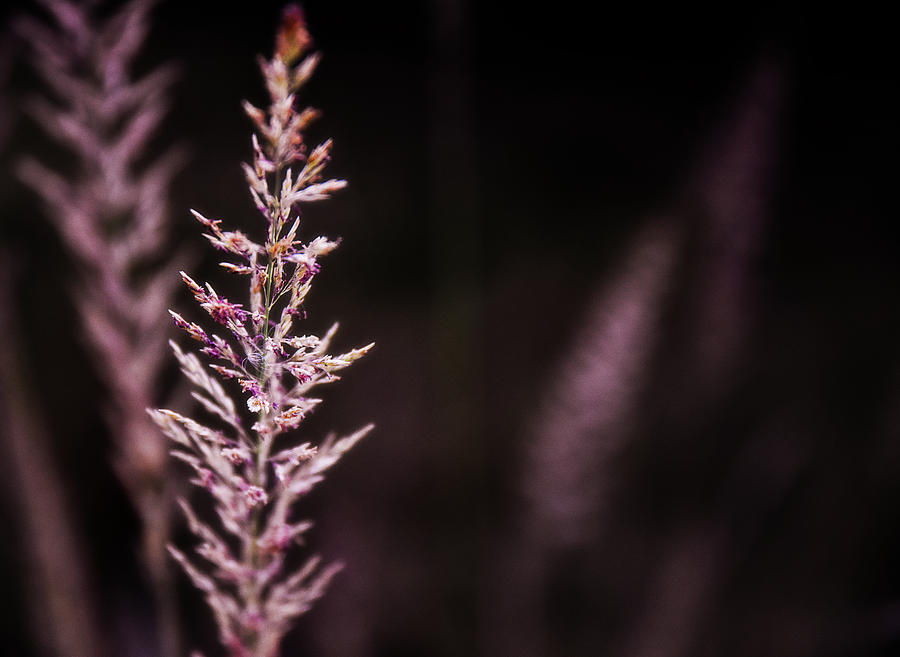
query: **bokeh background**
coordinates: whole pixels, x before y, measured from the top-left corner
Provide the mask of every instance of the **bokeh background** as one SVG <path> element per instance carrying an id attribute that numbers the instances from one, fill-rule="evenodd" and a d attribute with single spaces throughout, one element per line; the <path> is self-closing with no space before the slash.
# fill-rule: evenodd
<path id="1" fill-rule="evenodd" d="M 310 548 L 347 563 L 329 593 L 289 636 L 283 654 L 329 657 L 495 657 L 884 656 L 900 654 L 900 342 L 900 244 L 896 236 L 897 45 L 888 21 L 860 10 L 807 13 L 734 6 L 713 13 L 621 11 L 568 0 L 542 5 L 464 2 L 328 3 L 304 2 L 311 33 L 325 56 L 303 99 L 325 112 L 310 136 L 335 139 L 332 175 L 349 179 L 349 189 L 306 213 L 306 235 L 343 236 L 307 303 L 311 333 L 341 320 L 340 347 L 377 342 L 373 353 L 349 371 L 302 430 L 306 440 L 376 422 L 376 431 L 350 453 L 303 508 L 316 522 Z M 50 160 L 59 152 L 21 110 L 25 99 L 41 89 L 10 26 L 19 13 L 42 14 L 27 1 L 3 5 L 0 243 L 16 284 L 0 311 L 22 337 L 17 352 L 34 410 L 52 441 L 51 456 L 81 540 L 110 655 L 154 656 L 152 608 L 133 553 L 140 527 L 108 463 L 112 442 L 102 418 L 105 391 L 82 340 L 66 288 L 74 267 L 33 195 L 11 172 L 24 153 Z M 259 227 L 238 163 L 249 158 L 249 127 L 239 100 L 264 100 L 255 57 L 270 50 L 281 2 L 234 4 L 160 1 L 138 69 L 172 61 L 180 68 L 158 144 L 184 144 L 190 156 L 171 188 L 172 245 L 193 248 L 197 280 L 222 280 L 188 207 L 249 231 Z M 0 653 L 38 657 L 29 612 L 26 542 L 9 459 L 3 458 L 0 504 Z M 200 597 L 182 577 L 179 588 L 187 643 L 217 656 L 213 623 Z M 181 292 L 172 305 L 190 315 L 190 295 Z"/>

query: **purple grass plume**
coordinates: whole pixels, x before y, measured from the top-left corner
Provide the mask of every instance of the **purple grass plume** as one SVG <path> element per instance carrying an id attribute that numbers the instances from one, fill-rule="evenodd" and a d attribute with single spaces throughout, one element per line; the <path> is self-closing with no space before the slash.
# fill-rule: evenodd
<path id="1" fill-rule="evenodd" d="M 491 585 L 491 603 L 486 609 L 485 654 L 508 654 L 520 657 L 535 657 L 560 651 L 546 618 L 545 597 L 559 555 L 590 548 L 603 540 L 613 510 L 612 497 L 617 477 L 617 461 L 636 432 L 640 414 L 640 399 L 651 380 L 651 369 L 663 326 L 663 313 L 683 247 L 683 229 L 668 216 L 651 220 L 638 234 L 611 277 L 596 293 L 528 426 L 519 487 L 522 504 L 512 530 L 505 540 L 503 564 Z"/>
<path id="2" fill-rule="evenodd" d="M 102 18 L 95 3 L 79 3 L 66 0 L 39 0 L 51 20 L 50 24 L 27 17 L 16 26 L 31 48 L 31 62 L 49 92 L 27 103 L 28 114 L 73 157 L 71 169 L 51 168 L 31 157 L 20 162 L 17 173 L 42 199 L 46 214 L 61 236 L 79 274 L 70 289 L 86 341 L 107 391 L 106 419 L 115 445 L 114 466 L 141 520 L 141 559 L 155 596 L 162 657 L 179 655 L 177 618 L 166 551 L 176 495 L 169 475 L 168 443 L 145 414 L 145 408 L 159 404 L 160 381 L 171 327 L 162 319 L 178 284 L 171 277 L 168 201 L 170 183 L 184 157 L 179 148 L 171 148 L 158 157 L 149 158 L 147 153 L 167 110 L 173 67 L 162 66 L 136 80 L 130 72 L 149 31 L 153 0 L 130 0 Z"/>
<path id="3" fill-rule="evenodd" d="M 319 557 L 311 557 L 294 570 L 286 564 L 293 545 L 301 544 L 311 522 L 293 518 L 294 505 L 323 479 L 324 472 L 371 429 L 371 425 L 338 440 L 333 434 L 317 446 L 287 439 L 321 400 L 309 395 L 315 386 L 337 380 L 337 373 L 365 354 L 373 344 L 334 357 L 327 352 L 337 324 L 322 337 L 292 333 L 295 322 L 304 316 L 303 304 L 323 257 L 338 245 L 322 236 L 305 243 L 298 239 L 300 204 L 325 199 L 346 185 L 346 181 L 321 178 L 333 143 L 329 139 L 308 152 L 302 132 L 319 112 L 295 109 L 295 95 L 315 70 L 319 56 L 309 52 L 311 41 L 300 7 L 286 8 L 271 60 L 259 60 L 271 104 L 266 111 L 244 102 L 244 108 L 254 125 L 252 164 L 243 165 L 250 193 L 268 228 L 262 244 L 239 231 L 225 231 L 220 222 L 192 212 L 206 230 L 205 237 L 229 258 L 221 267 L 250 281 L 247 305 L 231 302 L 209 285 L 201 286 L 182 271 L 183 280 L 203 309 L 227 331 L 225 339 L 170 311 L 176 324 L 200 344 L 201 355 L 214 362 L 205 367 L 198 356 L 171 344 L 184 375 L 195 387 L 194 397 L 215 421 L 215 428 L 167 409 L 149 411 L 158 426 L 177 445 L 172 453 L 194 471 L 192 482 L 210 494 L 220 527 L 205 523 L 187 500 L 180 501 L 191 530 L 201 542 L 195 552 L 213 568 L 208 572 L 174 546 L 169 550 L 206 599 L 214 615 L 221 640 L 231 657 L 274 657 L 291 623 L 321 596 L 340 564 L 321 566 Z M 252 417 L 245 422 L 244 406 Z"/>
<path id="4" fill-rule="evenodd" d="M 180 152 L 174 149 L 136 173 L 136 167 L 168 106 L 167 92 L 173 76 L 171 68 L 161 68 L 137 81 L 129 79 L 128 70 L 148 31 L 148 13 L 153 3 L 145 0 L 132 1 L 102 23 L 95 21 L 84 6 L 64 0 L 41 0 L 58 24 L 54 30 L 33 19 L 20 22 L 20 30 L 33 47 L 32 63 L 60 103 L 37 97 L 29 105 L 30 114 L 44 130 L 78 157 L 77 173 L 61 174 L 30 158 L 19 165 L 19 176 L 38 193 L 82 274 L 73 295 L 90 345 L 114 399 L 110 419 L 119 442 L 118 470 L 132 494 L 140 495 L 131 485 L 147 477 L 158 478 L 166 460 L 166 446 L 145 426 L 143 408 L 156 397 L 157 378 L 167 338 L 167 328 L 157 317 L 170 301 L 175 287 L 162 269 L 138 280 L 134 270 L 145 269 L 160 258 L 166 246 L 168 186 L 180 163 Z"/>

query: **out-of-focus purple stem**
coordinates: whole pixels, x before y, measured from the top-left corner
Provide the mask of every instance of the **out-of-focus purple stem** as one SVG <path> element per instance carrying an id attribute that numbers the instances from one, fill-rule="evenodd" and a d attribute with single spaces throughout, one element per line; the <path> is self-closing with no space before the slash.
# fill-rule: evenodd
<path id="1" fill-rule="evenodd" d="M 8 254 L 0 252 L 0 309 L 5 309 L 0 314 L 0 408 L 5 421 L 0 424 L 0 449 L 4 452 L 2 460 L 9 464 L 5 477 L 14 508 L 18 509 L 22 541 L 28 558 L 25 589 L 29 592 L 32 629 L 36 641 L 46 653 L 60 657 L 98 657 L 104 654 L 97 626 L 91 589 L 85 569 L 84 550 L 66 503 L 65 491 L 52 458 L 50 442 L 34 401 L 26 375 L 27 369 L 21 358 L 21 343 L 11 316 L 13 279 Z"/>

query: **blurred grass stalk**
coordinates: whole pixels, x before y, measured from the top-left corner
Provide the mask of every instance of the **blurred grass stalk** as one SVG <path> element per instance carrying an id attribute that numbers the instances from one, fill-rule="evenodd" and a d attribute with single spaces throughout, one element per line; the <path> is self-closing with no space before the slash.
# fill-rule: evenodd
<path id="1" fill-rule="evenodd" d="M 596 630 L 582 627 L 564 637 L 550 629 L 547 595 L 560 576 L 553 569 L 562 562 L 586 583 L 592 574 L 571 555 L 602 548 L 604 542 L 620 539 L 612 533 L 616 487 L 635 475 L 616 466 L 621 455 L 634 441 L 665 440 L 648 434 L 647 418 L 660 414 L 689 435 L 696 430 L 697 419 L 711 412 L 738 383 L 755 319 L 755 263 L 769 199 L 781 81 L 779 63 L 761 58 L 728 117 L 702 149 L 700 161 L 664 220 L 651 221 L 638 235 L 588 309 L 526 433 L 526 452 L 518 489 L 523 503 L 506 548 L 511 556 L 497 581 L 516 581 L 514 588 L 495 583 L 491 598 L 497 608 L 489 614 L 486 654 L 514 654 L 525 657 L 571 652 L 582 634 Z M 712 518 L 662 537 L 655 562 L 642 565 L 654 574 L 641 599 L 641 606 L 615 639 L 612 653 L 625 657 L 678 657 L 687 653 L 710 618 L 723 576 L 723 551 L 733 537 L 715 527 L 724 520 Z M 610 638 L 591 637 L 590 646 Z"/>
<path id="2" fill-rule="evenodd" d="M 147 163 L 147 150 L 168 105 L 168 91 L 174 73 L 171 67 L 161 67 L 135 81 L 129 72 L 149 30 L 149 15 L 155 0 L 131 0 L 102 20 L 94 18 L 95 3 L 77 3 L 66 0 L 38 0 L 56 23 L 53 28 L 29 17 L 19 21 L 16 27 L 32 48 L 31 63 L 57 102 L 38 96 L 25 106 L 31 117 L 75 159 L 75 166 L 60 173 L 29 157 L 20 162 L 17 173 L 42 199 L 46 214 L 60 234 L 79 274 L 70 291 L 81 320 L 85 341 L 107 390 L 106 418 L 115 446 L 114 467 L 138 514 L 142 527 L 141 559 L 155 597 L 161 655 L 175 657 L 179 654 L 178 623 L 165 547 L 169 540 L 173 494 L 165 442 L 146 417 L 145 408 L 157 404 L 159 372 L 163 364 L 168 325 L 162 317 L 178 281 L 158 265 L 166 257 L 168 185 L 183 156 L 174 148 Z"/>
<path id="3" fill-rule="evenodd" d="M 43 654 L 71 657 L 97 657 L 103 654 L 89 578 L 84 567 L 87 562 L 75 519 L 68 506 L 58 469 L 53 460 L 51 441 L 34 398 L 26 364 L 22 359 L 23 347 L 11 309 L 15 308 L 13 264 L 9 253 L 0 250 L 0 412 L 5 421 L 0 424 L 0 447 L 2 451 L 9 496 L 20 512 L 21 554 L 26 555 L 25 575 L 23 579 L 30 615 L 32 635 Z"/>

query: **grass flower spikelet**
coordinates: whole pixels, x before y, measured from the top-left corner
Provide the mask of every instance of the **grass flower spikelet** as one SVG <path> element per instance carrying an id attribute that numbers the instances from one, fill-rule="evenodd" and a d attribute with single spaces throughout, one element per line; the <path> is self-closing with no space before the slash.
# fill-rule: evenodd
<path id="1" fill-rule="evenodd" d="M 219 295 L 209 283 L 202 285 L 182 271 L 182 279 L 199 304 L 227 334 L 222 338 L 170 311 L 176 325 L 204 346 L 199 350 L 212 362 L 204 367 L 197 356 L 172 345 L 185 377 L 195 386 L 194 398 L 224 427 L 219 431 L 168 409 L 149 411 L 159 427 L 174 443 L 173 455 L 194 471 L 193 483 L 209 492 L 221 525 L 218 529 L 201 521 L 187 501 L 181 503 L 190 528 L 200 542 L 195 552 L 212 568 L 210 573 L 172 545 L 169 552 L 205 597 L 216 619 L 220 640 L 231 656 L 274 657 L 291 623 L 321 596 L 340 565 L 321 566 L 318 557 L 312 557 L 291 573 L 285 561 L 292 546 L 300 543 L 312 523 L 292 518 L 296 502 L 323 479 L 323 473 L 371 429 L 371 425 L 341 439 L 330 436 L 316 447 L 309 443 L 280 445 L 282 435 L 295 429 L 321 400 L 309 396 L 314 386 L 337 379 L 336 373 L 366 354 L 373 344 L 333 356 L 329 350 L 337 324 L 323 337 L 291 334 L 296 320 L 304 316 L 303 303 L 320 268 L 319 259 L 337 247 L 337 242 L 319 236 L 305 244 L 299 237 L 301 204 L 325 199 L 346 185 L 344 180 L 321 179 L 333 145 L 329 139 L 308 152 L 302 131 L 319 112 L 295 109 L 295 96 L 315 69 L 319 55 L 307 52 L 311 42 L 299 8 L 286 10 L 273 59 L 259 62 L 271 103 L 265 111 L 245 102 L 244 108 L 256 130 L 251 140 L 252 161 L 243 166 L 251 197 L 266 223 L 265 239 L 258 243 L 242 232 L 223 230 L 221 221 L 192 210 L 213 246 L 231 256 L 221 267 L 236 275 L 249 277 L 248 303 L 236 303 Z M 248 428 L 239 409 L 246 407 L 255 415 Z M 224 386 L 244 400 L 236 404 Z"/>

